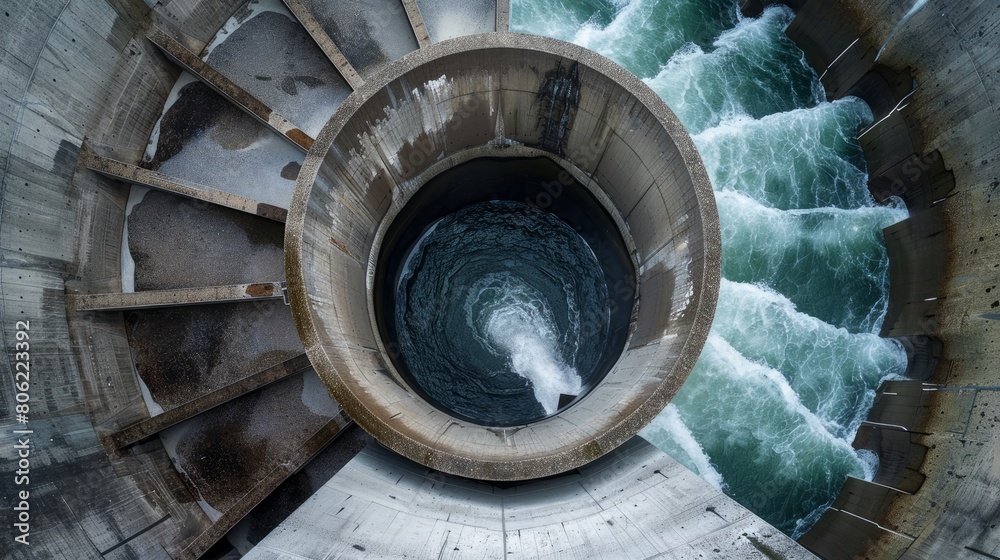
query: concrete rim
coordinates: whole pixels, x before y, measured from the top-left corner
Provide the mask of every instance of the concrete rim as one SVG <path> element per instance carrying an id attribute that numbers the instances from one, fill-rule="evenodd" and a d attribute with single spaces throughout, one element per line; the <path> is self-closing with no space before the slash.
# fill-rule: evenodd
<path id="1" fill-rule="evenodd" d="M 365 400 L 351 391 L 321 344 L 321 336 L 311 314 L 305 283 L 302 237 L 312 188 L 324 159 L 343 127 L 372 96 L 413 69 L 444 56 L 480 50 L 506 49 L 535 51 L 577 62 L 621 85 L 655 118 L 676 146 L 690 175 L 702 223 L 701 234 L 704 248 L 700 270 L 700 288 L 690 306 L 695 315 L 682 349 L 669 374 L 687 379 L 705 343 L 714 317 L 721 275 L 721 235 L 714 195 L 707 172 L 693 141 L 676 116 L 644 82 L 620 66 L 595 52 L 556 39 L 513 33 L 488 33 L 457 38 L 417 50 L 390 64 L 348 97 L 323 128 L 305 159 L 297 181 L 286 224 L 285 241 L 286 280 L 293 316 L 302 342 L 311 362 L 336 399 L 358 424 L 384 445 L 420 463 L 451 474 L 489 480 L 523 480 L 557 474 L 587 463 L 611 451 L 632 437 L 661 412 L 679 387 L 671 389 L 666 382 L 659 384 L 633 412 L 605 424 L 603 429 L 551 453 L 481 459 L 451 453 L 403 433 L 384 422 Z M 518 428 L 493 429 L 477 426 L 506 441 Z M 600 384 L 591 391 L 591 396 L 601 390 Z M 559 415 L 538 422 L 548 422 Z"/>

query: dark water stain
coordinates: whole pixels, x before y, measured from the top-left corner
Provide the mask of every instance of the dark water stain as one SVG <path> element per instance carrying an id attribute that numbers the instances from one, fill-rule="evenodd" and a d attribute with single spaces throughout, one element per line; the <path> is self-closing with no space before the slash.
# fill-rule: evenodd
<path id="1" fill-rule="evenodd" d="M 309 88 L 316 88 L 321 86 L 325 83 L 322 80 L 308 75 L 295 76 L 295 80 L 300 83 Z"/>
<path id="2" fill-rule="evenodd" d="M 130 312 L 126 316 L 126 328 L 134 353 L 136 370 L 147 386 L 154 401 L 167 409 L 183 404 L 205 392 L 206 379 L 220 362 L 219 348 L 224 344 L 226 309 L 194 307 L 162 309 Z M 192 313 L 192 311 L 205 311 L 205 313 Z"/>
<path id="3" fill-rule="evenodd" d="M 301 163 L 293 161 L 284 166 L 280 173 L 281 177 L 288 180 L 297 180 L 299 173 L 301 169 Z"/>
<path id="4" fill-rule="evenodd" d="M 211 139 L 226 150 L 232 151 L 245 149 L 251 146 L 260 138 L 269 133 L 255 123 L 248 127 L 247 115 L 241 111 L 225 111 L 219 114 L 210 133 Z"/>
<path id="5" fill-rule="evenodd" d="M 323 81 L 317 78 L 306 75 L 301 76 L 288 76 L 282 79 L 280 86 L 281 90 L 290 95 L 298 95 L 298 90 L 296 84 L 300 83 L 308 88 L 313 89 L 324 85 Z"/>
<path id="6" fill-rule="evenodd" d="M 210 505 L 223 512 L 230 508 L 239 498 L 247 494 L 261 479 L 265 468 L 270 466 L 262 459 L 268 456 L 270 444 L 269 440 L 251 438 L 247 433 L 247 425 L 239 415 L 234 415 L 224 421 L 211 422 L 186 438 L 177 446 L 177 453 L 182 459 L 184 468 L 190 481 Z M 259 399 L 255 393 L 242 398 L 239 405 L 246 409 L 254 409 Z"/>
<path id="7" fill-rule="evenodd" d="M 181 152 L 186 144 L 212 130 L 213 139 L 227 149 L 237 149 L 248 146 L 269 132 L 264 126 L 251 118 L 203 83 L 193 82 L 182 87 L 174 104 L 169 108 L 160 121 L 160 132 L 156 150 L 151 160 L 142 162 L 142 167 L 155 170 Z"/>
<path id="8" fill-rule="evenodd" d="M 69 141 L 63 139 L 60 143 L 53 161 L 52 171 L 55 175 L 63 177 L 69 177 L 72 173 L 78 159 L 80 147 Z"/>
<path id="9" fill-rule="evenodd" d="M 281 90 L 290 95 L 297 95 L 298 92 L 295 83 L 295 79 L 289 76 L 284 78 L 281 82 L 280 87 Z"/>
<path id="10" fill-rule="evenodd" d="M 279 299 L 251 303 L 202 305 L 128 312 L 125 319 L 129 343 L 132 348 L 137 372 L 147 386 L 153 399 L 166 410 L 182 405 L 217 389 L 287 360 L 302 352 L 289 311 Z M 268 336 L 262 337 L 252 334 L 268 328 Z"/>
<path id="11" fill-rule="evenodd" d="M 546 73 L 544 82 L 535 99 L 538 105 L 537 121 L 541 134 L 538 141 L 539 148 L 564 156 L 568 132 L 571 128 L 580 102 L 580 90 L 579 65 L 576 61 L 567 68 L 560 62 L 555 68 Z"/>
<path id="12" fill-rule="evenodd" d="M 340 75 L 329 67 L 329 62 L 316 44 L 296 21 L 287 15 L 265 11 L 253 15 L 241 12 L 244 23 L 212 51 L 207 61 L 227 75 L 246 76 L 246 80 L 236 80 L 277 112 L 294 122 L 303 120 L 303 108 L 287 98 L 303 93 L 303 89 L 326 89 L 328 106 L 313 107 L 313 111 L 332 110 L 338 100 L 350 94 L 350 88 Z"/>
<path id="13" fill-rule="evenodd" d="M 349 18 L 329 20 L 330 35 L 342 50 L 344 54 L 356 68 L 363 69 L 381 66 L 391 61 L 375 38 L 374 30 L 359 10 Z M 386 10 L 384 14 L 387 18 L 390 10 Z"/>

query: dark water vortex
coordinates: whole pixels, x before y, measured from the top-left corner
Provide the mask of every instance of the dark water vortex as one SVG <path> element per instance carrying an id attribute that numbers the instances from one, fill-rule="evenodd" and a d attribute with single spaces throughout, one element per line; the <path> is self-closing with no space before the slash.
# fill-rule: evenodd
<path id="1" fill-rule="evenodd" d="M 491 201 L 474 204 L 440 219 L 430 227 L 408 252 L 396 289 L 396 320 L 401 356 L 414 380 L 432 399 L 453 412 L 488 425 L 515 425 L 539 419 L 557 412 L 561 394 L 576 396 L 587 390 L 602 359 L 610 323 L 607 282 L 595 254 L 581 236 L 558 217 L 521 202 Z"/>

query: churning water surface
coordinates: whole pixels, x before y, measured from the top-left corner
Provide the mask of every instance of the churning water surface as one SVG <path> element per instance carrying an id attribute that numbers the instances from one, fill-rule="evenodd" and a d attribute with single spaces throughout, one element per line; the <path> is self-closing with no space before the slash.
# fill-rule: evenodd
<path id="1" fill-rule="evenodd" d="M 877 462 L 870 452 L 856 452 L 850 444 L 882 381 L 903 373 L 907 360 L 899 343 L 877 337 L 887 306 L 887 256 L 880 230 L 906 217 L 905 207 L 876 207 L 867 191 L 867 173 L 857 134 L 874 120 L 865 102 L 851 98 L 828 102 L 816 74 L 784 32 L 794 15 L 784 6 L 769 7 L 760 18 L 742 18 L 734 0 L 512 0 L 512 30 L 559 38 L 596 50 L 637 74 L 668 103 L 693 135 L 713 182 L 719 208 L 723 239 L 723 280 L 714 326 L 701 357 L 679 395 L 641 435 L 792 537 L 800 537 L 830 504 L 848 476 L 871 479 Z"/>
<path id="2" fill-rule="evenodd" d="M 522 202 L 492 201 L 475 204 L 442 218 L 429 227 L 409 251 L 396 286 L 395 315 L 399 349 L 409 374 L 430 397 L 448 409 L 483 424 L 510 425 L 526 423 L 557 412 L 562 395 L 576 397 L 598 372 L 610 326 L 607 285 L 603 271 L 593 251 L 577 231 L 552 214 Z"/>

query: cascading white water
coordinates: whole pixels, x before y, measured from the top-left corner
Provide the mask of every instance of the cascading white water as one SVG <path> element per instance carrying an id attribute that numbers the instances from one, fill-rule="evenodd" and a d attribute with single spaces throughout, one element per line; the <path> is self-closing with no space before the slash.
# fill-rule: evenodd
<path id="1" fill-rule="evenodd" d="M 570 309 L 565 337 L 560 337 L 558 322 L 542 295 L 518 276 L 510 273 L 501 275 L 489 274 L 469 289 L 466 307 L 468 324 L 472 333 L 478 332 L 477 323 L 482 324 L 486 337 L 480 342 L 499 357 L 508 359 L 514 372 L 530 382 L 535 398 L 547 414 L 556 413 L 561 394 L 578 395 L 582 390 L 582 379 L 575 369 L 565 363 L 559 350 L 568 344 L 567 355 L 575 356 L 579 339 L 563 340 L 579 330 L 579 315 Z M 567 293 L 567 306 L 575 306 L 574 298 Z M 490 301 L 486 309 L 477 309 L 483 300 Z"/>
<path id="2" fill-rule="evenodd" d="M 857 133 L 872 122 L 871 110 L 857 98 L 828 102 L 815 72 L 783 31 L 794 15 L 786 7 L 768 7 L 759 19 L 742 18 L 734 0 L 512 0 L 512 31 L 554 36 L 597 50 L 640 76 L 666 101 L 693 135 L 716 189 L 723 235 L 723 283 L 711 336 L 690 378 L 669 407 L 642 435 L 783 531 L 797 537 L 814 524 L 849 476 L 871 479 L 878 458 L 850 447 L 854 434 L 870 408 L 878 385 L 905 370 L 906 356 L 899 343 L 877 337 L 888 304 L 887 259 L 881 230 L 907 216 L 903 206 L 876 207 L 867 190 L 867 172 Z"/>

